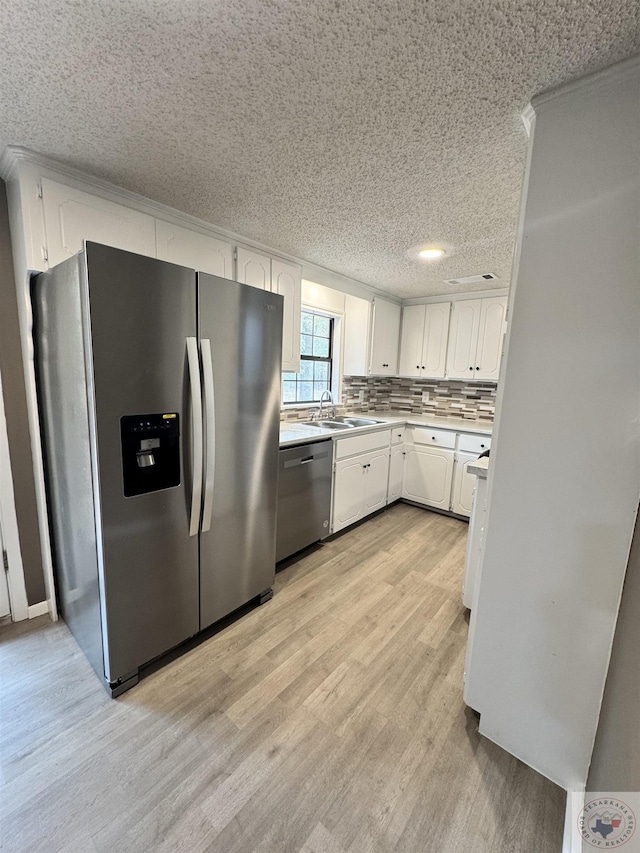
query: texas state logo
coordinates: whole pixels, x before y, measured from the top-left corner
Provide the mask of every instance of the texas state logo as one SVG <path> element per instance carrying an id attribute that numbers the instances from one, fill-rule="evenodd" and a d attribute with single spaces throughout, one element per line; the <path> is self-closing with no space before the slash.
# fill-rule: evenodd
<path id="1" fill-rule="evenodd" d="M 636 820 L 634 812 L 628 804 L 621 800 L 613 798 L 600 798 L 588 802 L 581 811 L 578 818 L 578 828 L 584 842 L 593 847 L 605 850 L 611 850 L 622 846 L 628 842 L 634 834 L 636 826 Z"/>

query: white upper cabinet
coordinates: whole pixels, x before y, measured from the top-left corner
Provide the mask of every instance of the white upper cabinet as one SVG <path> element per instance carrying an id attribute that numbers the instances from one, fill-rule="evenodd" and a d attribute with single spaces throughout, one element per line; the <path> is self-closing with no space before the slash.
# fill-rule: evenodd
<path id="1" fill-rule="evenodd" d="M 498 381 L 506 321 L 506 315 L 507 301 L 506 297 L 497 297 L 482 300 L 477 353 L 476 378 Z"/>
<path id="2" fill-rule="evenodd" d="M 302 280 L 302 302 L 304 306 L 336 315 L 343 315 L 345 311 L 345 294 L 341 292 L 309 280 Z"/>
<path id="3" fill-rule="evenodd" d="M 242 247 L 237 247 L 237 257 L 236 280 L 243 284 L 278 293 L 284 297 L 283 318 L 283 350 L 282 371 L 298 372 L 300 368 L 301 281 L 301 267 L 290 262 L 268 256 Z"/>
<path id="4" fill-rule="evenodd" d="M 156 235 L 157 257 L 163 260 L 229 279 L 233 278 L 232 270 L 233 256 L 233 250 L 230 244 L 211 236 L 160 220 L 156 220 Z"/>
<path id="5" fill-rule="evenodd" d="M 402 314 L 402 328 L 399 367 L 399 376 L 417 377 L 421 376 L 421 365 L 425 319 L 425 305 L 412 305 L 403 307 Z"/>
<path id="6" fill-rule="evenodd" d="M 271 289 L 284 297 L 283 320 L 283 338 L 282 371 L 299 372 L 300 366 L 301 279 L 300 268 L 296 265 L 274 258 L 271 262 Z"/>
<path id="7" fill-rule="evenodd" d="M 444 378 L 445 372 L 451 302 L 430 304 L 425 306 L 425 326 L 421 365 L 422 377 L 435 378 Z"/>
<path id="8" fill-rule="evenodd" d="M 392 376 L 397 374 L 401 308 L 398 304 L 376 297 L 373 302 L 373 321 L 371 341 L 371 356 L 369 374 L 374 375 L 383 375 Z"/>
<path id="9" fill-rule="evenodd" d="M 431 378 L 443 378 L 445 374 L 450 307 L 450 302 L 432 304 L 405 306 L 402 312 L 402 328 L 399 371 L 400 376 Z"/>
<path id="10" fill-rule="evenodd" d="M 236 280 L 241 283 L 265 290 L 271 290 L 271 258 L 260 253 L 240 247 L 237 247 L 237 271 Z"/>
<path id="11" fill-rule="evenodd" d="M 47 262 L 50 267 L 74 255 L 82 249 L 83 241 L 88 240 L 152 257 L 156 257 L 155 221 L 153 217 L 127 207 L 48 179 L 42 178 L 42 199 L 46 242 Z"/>
<path id="12" fill-rule="evenodd" d="M 453 303 L 447 354 L 447 377 L 452 379 L 498 380 L 505 323 L 507 299 L 505 295 L 483 299 L 464 300 Z"/>
<path id="13" fill-rule="evenodd" d="M 349 376 L 366 376 L 367 372 L 369 341 L 369 329 L 371 310 L 371 302 L 362 298 L 346 294 L 345 299 L 343 374 Z"/>
<path id="14" fill-rule="evenodd" d="M 473 379 L 475 374 L 476 354 L 480 319 L 481 299 L 458 301 L 453 306 L 452 311 L 447 354 L 447 377 L 455 379 Z"/>

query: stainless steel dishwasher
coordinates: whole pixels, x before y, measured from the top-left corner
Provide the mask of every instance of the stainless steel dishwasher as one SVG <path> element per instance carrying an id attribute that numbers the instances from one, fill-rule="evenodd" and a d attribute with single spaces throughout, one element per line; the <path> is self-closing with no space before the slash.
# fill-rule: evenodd
<path id="1" fill-rule="evenodd" d="M 329 535 L 333 449 L 333 443 L 330 439 L 299 446 L 284 448 L 279 451 L 279 475 L 277 517 L 276 561 L 280 561 Z"/>

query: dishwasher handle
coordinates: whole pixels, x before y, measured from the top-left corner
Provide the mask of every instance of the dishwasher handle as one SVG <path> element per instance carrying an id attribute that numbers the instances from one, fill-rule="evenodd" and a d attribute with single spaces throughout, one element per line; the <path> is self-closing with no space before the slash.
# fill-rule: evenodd
<path id="1" fill-rule="evenodd" d="M 328 450 L 303 457 L 300 457 L 284 461 L 283 466 L 285 469 L 305 465 L 315 461 L 319 461 L 328 457 Z"/>

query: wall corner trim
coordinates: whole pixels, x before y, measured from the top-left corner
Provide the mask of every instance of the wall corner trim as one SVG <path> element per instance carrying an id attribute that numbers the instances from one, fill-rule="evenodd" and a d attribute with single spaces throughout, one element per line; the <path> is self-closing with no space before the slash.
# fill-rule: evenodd
<path id="1" fill-rule="evenodd" d="M 521 119 L 525 128 L 527 134 L 527 138 L 531 136 L 531 131 L 533 123 L 536 114 L 533 105 L 529 102 L 522 111 L 521 115 Z"/>

